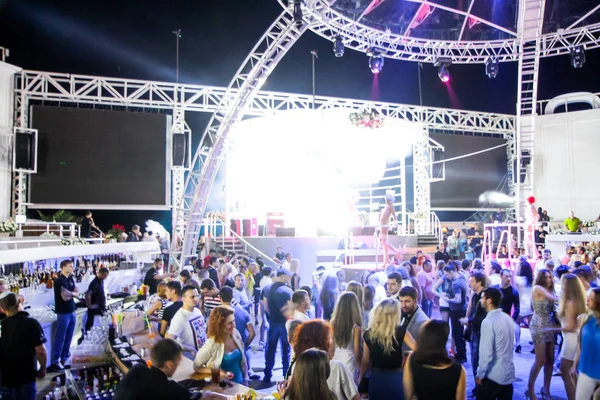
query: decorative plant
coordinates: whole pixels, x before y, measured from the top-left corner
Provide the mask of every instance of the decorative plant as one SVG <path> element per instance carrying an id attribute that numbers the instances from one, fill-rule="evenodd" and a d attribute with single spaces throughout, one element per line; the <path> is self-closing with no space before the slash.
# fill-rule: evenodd
<path id="1" fill-rule="evenodd" d="M 61 245 L 66 246 L 87 245 L 88 243 L 84 238 L 72 237 L 63 237 L 61 240 Z"/>
<path id="2" fill-rule="evenodd" d="M 414 220 L 422 220 L 427 218 L 427 213 L 423 212 L 413 212 L 410 216 L 411 219 Z"/>
<path id="3" fill-rule="evenodd" d="M 47 215 L 38 210 L 37 211 L 41 220 L 45 222 L 60 222 L 75 223 L 80 224 L 82 220 L 82 217 L 78 217 L 74 215 L 70 212 L 65 210 L 59 210 L 50 215 Z"/>
<path id="4" fill-rule="evenodd" d="M 56 238 L 56 234 L 52 232 L 43 232 L 40 236 L 40 237 L 45 238 Z"/>
<path id="5" fill-rule="evenodd" d="M 8 221 L 0 222 L 0 232 L 7 233 L 12 233 L 16 231 L 17 229 L 17 224 L 11 219 L 6 220 Z"/>
<path id="6" fill-rule="evenodd" d="M 378 128 L 382 126 L 384 121 L 383 117 L 379 115 L 376 111 L 372 110 L 371 111 L 363 110 L 362 111 L 354 112 L 349 115 L 350 122 L 357 127 Z"/>
<path id="7" fill-rule="evenodd" d="M 207 213 L 207 218 L 214 219 L 226 220 L 226 213 L 224 212 L 220 212 L 212 211 Z"/>
<path id="8" fill-rule="evenodd" d="M 111 228 L 112 229 L 109 229 L 106 238 L 111 239 L 120 240 L 122 236 L 123 233 L 125 233 L 125 227 L 121 225 L 117 224 L 113 224 Z"/>

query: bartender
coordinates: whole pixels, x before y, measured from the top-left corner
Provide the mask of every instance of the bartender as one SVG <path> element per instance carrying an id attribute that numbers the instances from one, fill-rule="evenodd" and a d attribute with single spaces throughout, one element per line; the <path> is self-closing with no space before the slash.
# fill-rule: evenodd
<path id="1" fill-rule="evenodd" d="M 94 323 L 94 317 L 103 315 L 106 310 L 106 298 L 104 286 L 104 282 L 109 274 L 108 268 L 103 267 L 97 272 L 96 276 L 92 281 L 89 286 L 85 297 L 86 305 L 88 309 L 87 314 L 87 318 L 84 330 L 84 332 L 89 332 Z"/>
<path id="2" fill-rule="evenodd" d="M 118 386 L 115 395 L 114 400 L 132 400 L 161 399 L 184 400 L 190 399 L 190 392 L 177 383 L 169 380 L 173 375 L 177 369 L 182 359 L 182 348 L 176 341 L 169 339 L 165 339 L 155 344 L 150 351 L 151 367 L 149 367 L 145 364 L 139 364 L 130 369 Z"/>

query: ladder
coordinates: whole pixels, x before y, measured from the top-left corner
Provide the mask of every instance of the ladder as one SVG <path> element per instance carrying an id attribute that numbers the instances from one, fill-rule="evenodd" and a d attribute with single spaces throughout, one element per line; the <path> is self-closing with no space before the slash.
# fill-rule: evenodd
<path id="1" fill-rule="evenodd" d="M 527 205 L 527 198 L 533 194 L 534 170 L 535 116 L 537 112 L 537 95 L 543 22 L 545 7 L 545 0 L 520 0 L 519 9 L 519 23 L 518 30 L 520 47 L 517 110 L 517 131 L 512 157 L 517 162 L 513 169 L 513 178 L 510 186 L 511 194 L 515 199 L 515 209 L 513 218 L 518 222 L 524 219 L 525 206 Z M 519 244 L 521 238 L 519 233 Z"/>

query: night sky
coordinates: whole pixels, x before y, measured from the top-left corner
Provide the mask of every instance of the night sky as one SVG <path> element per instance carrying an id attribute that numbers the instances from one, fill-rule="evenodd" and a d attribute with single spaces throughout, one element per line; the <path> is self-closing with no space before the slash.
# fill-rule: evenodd
<path id="1" fill-rule="evenodd" d="M 226 86 L 250 50 L 281 11 L 277 0 L 177 0 L 171 1 L 145 0 L 0 0 L 0 46 L 10 48 L 8 62 L 26 69 L 162 81 L 175 81 L 175 35 L 170 32 L 181 27 L 183 36 L 180 42 L 180 82 L 198 84 Z M 332 43 L 308 31 L 294 46 L 268 79 L 263 89 L 290 92 L 311 93 L 311 49 L 319 51 L 316 73 L 317 94 L 371 100 L 372 74 L 368 68 L 366 55 L 348 50 L 343 58 L 334 58 Z M 422 76 L 424 105 L 449 108 L 457 106 L 464 109 L 501 113 L 514 113 L 517 87 L 517 65 L 502 63 L 497 79 L 486 78 L 483 65 L 455 65 L 451 67 L 451 83 L 459 104 L 452 104 L 446 87 L 438 78 L 434 66 L 425 65 Z M 539 99 L 547 99 L 561 94 L 578 91 L 600 92 L 600 51 L 589 51 L 583 69 L 571 68 L 568 56 L 550 58 L 541 63 Z M 379 78 L 379 100 L 400 103 L 419 104 L 417 64 L 386 59 L 385 66 Z M 195 113 L 187 118 L 193 132 L 202 133 L 209 115 Z M 139 213 L 116 222 L 127 224 L 150 216 L 169 222 L 164 213 Z M 103 214 L 95 211 L 98 224 Z"/>

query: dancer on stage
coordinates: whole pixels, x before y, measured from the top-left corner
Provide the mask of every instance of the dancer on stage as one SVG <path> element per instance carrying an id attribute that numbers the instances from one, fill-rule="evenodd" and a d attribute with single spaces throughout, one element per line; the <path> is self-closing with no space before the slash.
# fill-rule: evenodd
<path id="1" fill-rule="evenodd" d="M 390 249 L 403 260 L 403 255 L 396 249 L 392 245 L 388 244 L 388 236 L 390 225 L 390 217 L 393 217 L 393 221 L 397 221 L 397 219 L 393 202 L 394 202 L 394 191 L 387 191 L 385 197 L 386 201 L 386 205 L 381 214 L 380 223 L 379 239 L 382 245 L 384 258 L 383 259 L 383 264 L 382 268 L 385 269 L 385 268 L 389 262 L 389 251 Z"/>

